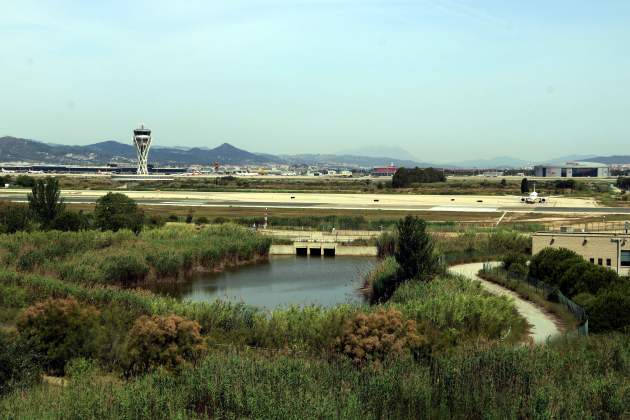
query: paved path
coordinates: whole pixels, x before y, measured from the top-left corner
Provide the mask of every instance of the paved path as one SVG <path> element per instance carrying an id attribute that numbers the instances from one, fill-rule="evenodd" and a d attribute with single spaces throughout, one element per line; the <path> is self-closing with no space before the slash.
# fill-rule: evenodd
<path id="1" fill-rule="evenodd" d="M 482 287 L 492 293 L 498 295 L 504 295 L 513 298 L 516 307 L 519 313 L 527 320 L 530 325 L 530 335 L 535 343 L 545 343 L 548 337 L 552 337 L 561 334 L 557 319 L 547 313 L 540 307 L 520 297 L 514 292 L 498 285 L 480 278 L 477 274 L 483 267 L 483 263 L 468 263 L 454 266 L 450 268 L 451 273 L 459 274 L 481 283 Z"/>

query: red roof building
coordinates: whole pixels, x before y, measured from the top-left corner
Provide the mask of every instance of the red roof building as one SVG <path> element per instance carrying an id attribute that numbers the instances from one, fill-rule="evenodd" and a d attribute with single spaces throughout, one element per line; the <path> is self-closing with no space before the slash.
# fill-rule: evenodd
<path id="1" fill-rule="evenodd" d="M 393 176 L 397 170 L 397 167 L 393 165 L 389 165 L 391 166 L 383 167 L 377 167 L 373 168 L 372 172 L 372 176 Z"/>

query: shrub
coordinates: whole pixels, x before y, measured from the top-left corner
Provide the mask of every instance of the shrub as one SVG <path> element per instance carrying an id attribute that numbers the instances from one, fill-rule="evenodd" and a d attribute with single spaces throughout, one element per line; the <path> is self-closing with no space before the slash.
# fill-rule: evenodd
<path id="1" fill-rule="evenodd" d="M 29 230 L 31 226 L 30 213 L 26 206 L 12 204 L 2 202 L 4 203 L 0 203 L 0 233 L 12 233 Z"/>
<path id="2" fill-rule="evenodd" d="M 200 225 L 204 224 L 208 224 L 209 222 L 208 218 L 204 216 L 203 216 L 196 218 L 195 224 Z"/>
<path id="3" fill-rule="evenodd" d="M 149 265 L 151 265 L 155 270 L 157 277 L 177 277 L 178 274 L 183 265 L 183 259 L 178 255 L 171 251 L 163 250 L 153 254 L 147 255 L 146 259 Z"/>
<path id="4" fill-rule="evenodd" d="M 15 182 L 16 185 L 27 188 L 32 188 L 35 184 L 36 180 L 32 177 L 27 175 L 18 175 Z"/>
<path id="5" fill-rule="evenodd" d="M 131 285 L 144 280 L 149 272 L 149 266 L 141 259 L 133 255 L 111 255 L 104 258 L 100 267 L 104 274 L 105 280 L 109 283 L 114 283 L 124 285 Z"/>
<path id="6" fill-rule="evenodd" d="M 179 217 L 176 215 L 170 214 L 167 219 L 169 222 L 177 222 L 179 221 Z"/>
<path id="7" fill-rule="evenodd" d="M 185 364 L 196 360 L 205 353 L 207 347 L 201 334 L 201 328 L 198 322 L 175 315 L 160 316 L 156 315 L 150 316 L 143 315 L 136 320 L 128 334 L 127 353 L 129 370 L 133 373 L 141 373 L 157 366 L 163 366 L 168 369 L 175 369 Z"/>
<path id="8" fill-rule="evenodd" d="M 89 356 L 93 350 L 93 338 L 98 326 L 99 311 L 93 306 L 81 304 L 73 298 L 56 299 L 52 298 L 26 308 L 18 318 L 17 327 L 21 337 L 42 362 L 43 367 L 52 373 L 62 373 L 67 361 L 73 358 L 83 356 Z"/>
<path id="9" fill-rule="evenodd" d="M 20 341 L 14 332 L 6 332 L 0 329 L 0 397 L 17 387 L 30 385 L 36 382 L 39 378 L 39 368 L 22 341 Z"/>
<path id="10" fill-rule="evenodd" d="M 166 221 L 162 216 L 158 215 L 152 215 L 148 217 L 146 221 L 146 225 L 153 228 L 165 226 Z"/>
<path id="11" fill-rule="evenodd" d="M 509 272 L 513 265 L 518 264 L 522 266 L 526 264 L 527 260 L 526 256 L 520 253 L 512 252 L 508 252 L 503 256 L 502 261 L 502 265 L 505 270 Z"/>
<path id="12" fill-rule="evenodd" d="M 350 358 L 357 366 L 372 362 L 381 362 L 390 357 L 399 357 L 419 349 L 425 342 L 424 337 L 418 334 L 415 321 L 403 319 L 401 312 L 394 309 L 383 309 L 371 314 L 359 313 L 345 323 L 342 334 L 337 340 L 337 347 L 340 352 Z"/>
<path id="13" fill-rule="evenodd" d="M 397 274 L 399 267 L 396 261 L 393 257 L 388 257 L 381 262 L 378 266 L 369 273 L 366 279 L 367 284 L 371 286 L 371 293 L 370 298 L 372 303 L 375 303 L 390 297 L 395 289 L 397 284 Z"/>
<path id="14" fill-rule="evenodd" d="M 396 248 L 397 239 L 397 234 L 394 232 L 383 232 L 378 236 L 376 243 L 378 254 L 378 258 L 382 259 L 394 255 Z"/>
<path id="15" fill-rule="evenodd" d="M 128 229 L 137 234 L 141 231 L 144 217 L 143 213 L 138 207 L 135 201 L 123 194 L 110 192 L 97 200 L 94 213 L 96 227 L 105 230 L 117 231 L 121 229 Z"/>
<path id="16" fill-rule="evenodd" d="M 56 216 L 56 217 L 51 223 L 50 227 L 55 230 L 66 231 L 78 231 L 87 227 L 86 219 L 83 214 L 69 211 L 65 211 Z"/>

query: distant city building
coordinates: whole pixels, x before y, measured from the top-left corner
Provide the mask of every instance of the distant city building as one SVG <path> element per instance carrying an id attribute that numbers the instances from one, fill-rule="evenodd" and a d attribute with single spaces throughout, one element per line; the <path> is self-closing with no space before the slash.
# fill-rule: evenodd
<path id="1" fill-rule="evenodd" d="M 539 232 L 532 235 L 532 252 L 534 255 L 547 247 L 556 248 L 565 248 L 575 252 L 591 263 L 611 269 L 621 275 L 627 276 L 630 272 L 630 234 L 626 233 L 598 232 L 591 232 L 571 231 L 571 228 L 565 228 L 558 232 Z"/>
<path id="2" fill-rule="evenodd" d="M 371 173 L 372 176 L 392 176 L 396 173 L 397 169 L 396 165 L 391 164 L 391 165 L 384 167 L 374 167 Z"/>
<path id="3" fill-rule="evenodd" d="M 534 167 L 535 176 L 540 177 L 565 177 L 569 178 L 574 177 L 606 177 L 610 176 L 610 169 L 609 165 L 595 162 L 567 162 L 563 163 L 538 165 Z"/>
<path id="4" fill-rule="evenodd" d="M 151 130 L 145 127 L 141 124 L 140 128 L 134 129 L 134 134 L 133 138 L 134 144 L 136 148 L 138 161 L 137 174 L 142 175 L 148 175 L 148 155 L 152 140 L 151 135 Z"/>

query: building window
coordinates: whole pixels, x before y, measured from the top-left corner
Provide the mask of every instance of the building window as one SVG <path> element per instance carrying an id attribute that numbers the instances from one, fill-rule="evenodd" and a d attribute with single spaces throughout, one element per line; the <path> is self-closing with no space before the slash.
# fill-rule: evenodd
<path id="1" fill-rule="evenodd" d="M 609 268 L 611 265 L 611 260 L 612 259 L 608 258 L 606 260 L 606 264 Z"/>
<path id="2" fill-rule="evenodd" d="M 595 259 L 594 258 L 590 258 L 590 263 L 595 264 Z"/>
<path id="3" fill-rule="evenodd" d="M 598 265 L 601 265 L 599 266 L 603 265 L 603 260 L 602 258 L 598 258 Z"/>
<path id="4" fill-rule="evenodd" d="M 620 265 L 624 267 L 630 267 L 630 250 L 623 250 L 621 251 L 620 260 Z"/>

